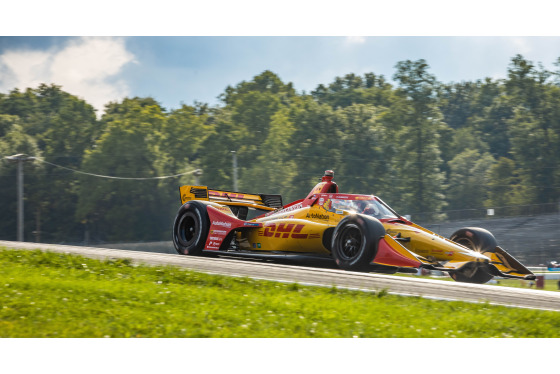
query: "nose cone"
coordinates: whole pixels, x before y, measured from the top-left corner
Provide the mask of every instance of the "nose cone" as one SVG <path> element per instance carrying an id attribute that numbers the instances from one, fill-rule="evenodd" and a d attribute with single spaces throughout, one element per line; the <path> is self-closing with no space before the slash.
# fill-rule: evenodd
<path id="1" fill-rule="evenodd" d="M 388 234 L 392 236 L 400 234 L 402 238 L 410 237 L 410 242 L 404 244 L 410 250 L 421 256 L 431 256 L 440 261 L 463 261 L 487 263 L 490 261 L 489 257 L 465 247 L 445 238 L 433 233 L 426 232 L 414 227 L 398 224 L 386 224 L 385 226 Z"/>

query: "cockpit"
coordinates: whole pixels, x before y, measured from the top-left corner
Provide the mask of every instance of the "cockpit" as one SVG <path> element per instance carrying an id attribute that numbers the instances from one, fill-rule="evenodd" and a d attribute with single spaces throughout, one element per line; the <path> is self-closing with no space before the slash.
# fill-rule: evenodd
<path id="1" fill-rule="evenodd" d="M 398 216 L 386 206 L 375 199 L 376 198 L 370 197 L 372 198 L 367 200 L 363 199 L 358 200 L 336 199 L 328 199 L 323 206 L 327 211 L 335 213 L 342 213 L 342 211 L 365 214 L 379 219 L 385 219 L 398 218 Z"/>

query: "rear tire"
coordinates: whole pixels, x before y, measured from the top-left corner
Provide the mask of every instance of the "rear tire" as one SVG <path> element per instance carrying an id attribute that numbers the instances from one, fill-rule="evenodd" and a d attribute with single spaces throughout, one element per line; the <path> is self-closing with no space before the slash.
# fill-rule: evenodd
<path id="1" fill-rule="evenodd" d="M 370 265 L 377 253 L 379 239 L 385 235 L 385 230 L 383 226 L 377 219 L 357 214 L 343 218 L 336 227 L 333 234 L 331 247 L 332 255 L 336 263 L 341 269 L 355 271 L 366 271 L 370 269 Z"/>
<path id="2" fill-rule="evenodd" d="M 487 252 L 494 252 L 497 246 L 497 242 L 494 236 L 488 231 L 482 228 L 468 227 L 456 231 L 456 232 L 451 235 L 450 240 L 462 245 L 476 252 L 483 254 Z M 493 278 L 493 275 L 489 274 L 482 266 L 475 269 L 466 269 L 462 271 L 450 273 L 451 278 L 459 282 L 473 283 L 482 284 L 487 282 Z"/>
<path id="3" fill-rule="evenodd" d="M 173 242 L 176 250 L 179 254 L 192 255 L 200 255 L 204 249 L 208 234 L 210 224 L 208 214 L 206 209 L 206 205 L 196 201 L 191 201 L 184 204 L 179 210 L 175 219 L 173 229 Z"/>

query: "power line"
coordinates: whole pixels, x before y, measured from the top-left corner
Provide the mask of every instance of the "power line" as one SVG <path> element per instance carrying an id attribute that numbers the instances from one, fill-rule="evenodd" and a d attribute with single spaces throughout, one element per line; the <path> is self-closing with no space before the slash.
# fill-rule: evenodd
<path id="1" fill-rule="evenodd" d="M 85 172 L 73 169 L 46 161 L 36 157 L 36 160 L 50 165 L 77 173 L 101 178 L 113 179 L 124 180 L 152 180 L 174 178 L 179 177 L 185 175 L 194 173 L 198 171 L 199 169 L 192 170 L 188 172 L 165 176 L 151 177 L 120 177 L 103 175 Z"/>

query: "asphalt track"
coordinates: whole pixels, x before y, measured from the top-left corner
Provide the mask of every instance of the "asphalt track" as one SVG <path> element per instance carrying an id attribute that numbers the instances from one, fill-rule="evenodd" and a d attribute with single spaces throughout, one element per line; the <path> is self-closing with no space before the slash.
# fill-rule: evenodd
<path id="1" fill-rule="evenodd" d="M 0 246 L 23 249 L 39 249 L 45 251 L 73 254 L 99 259 L 130 259 L 134 262 L 152 265 L 172 265 L 212 274 L 248 277 L 259 279 L 292 283 L 296 282 L 300 284 L 372 291 L 386 290 L 390 294 L 413 296 L 442 300 L 454 300 L 474 302 L 487 302 L 491 304 L 527 308 L 560 311 L 560 292 L 470 284 L 395 276 L 381 274 L 349 272 L 331 268 L 332 264 L 326 260 L 322 263 L 282 256 L 264 261 L 257 256 L 245 257 L 218 256 L 206 257 L 197 257 L 160 253 L 101 248 L 71 246 L 18 242 L 0 241 Z"/>

